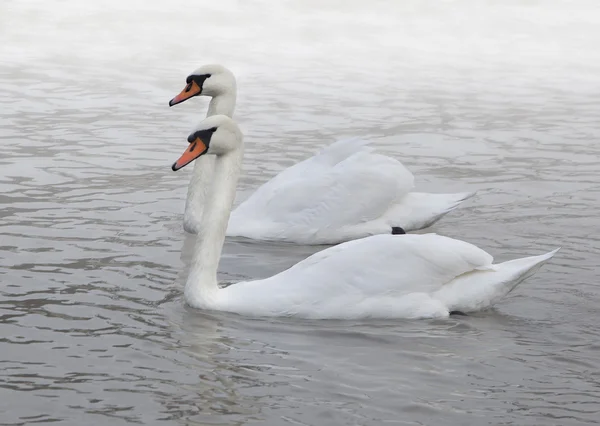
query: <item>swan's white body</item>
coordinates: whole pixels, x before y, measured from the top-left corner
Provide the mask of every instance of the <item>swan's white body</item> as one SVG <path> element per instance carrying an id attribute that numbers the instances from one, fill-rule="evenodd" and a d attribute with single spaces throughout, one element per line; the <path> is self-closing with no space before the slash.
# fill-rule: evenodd
<path id="1" fill-rule="evenodd" d="M 337 142 L 323 149 L 320 153 L 285 170 L 260 187 L 232 213 L 226 235 L 260 240 L 283 241 L 305 244 L 333 244 L 377 234 L 389 234 L 395 226 L 407 232 L 429 227 L 476 193 L 435 194 L 410 192 L 414 186 L 414 177 L 399 161 L 383 155 L 373 153 L 365 141 L 352 139 Z M 232 117 L 236 99 L 236 81 L 232 73 L 220 65 L 208 65 L 198 69 L 192 75 L 211 75 L 204 80 L 201 94 L 212 97 L 207 116 L 221 114 Z M 207 183 L 212 173 L 212 160 L 205 156 L 195 166 L 189 187 L 184 218 L 184 228 L 187 232 L 199 233 Z"/>
<path id="2" fill-rule="evenodd" d="M 266 279 L 236 283 L 222 289 L 217 284 L 216 273 L 233 201 L 242 158 L 242 135 L 233 121 L 225 116 L 208 117 L 200 126 L 204 128 L 220 125 L 207 152 L 217 154 L 211 189 L 202 219 L 203 237 L 198 237 L 185 290 L 185 298 L 188 304 L 196 308 L 234 312 L 245 315 L 262 316 L 290 316 L 319 319 L 380 318 L 419 318 L 446 317 L 453 311 L 471 312 L 487 308 L 514 289 L 518 284 L 531 275 L 557 252 L 514 260 L 495 265 L 491 255 L 469 243 L 433 234 L 417 235 L 376 235 L 343 243 L 314 254 L 285 271 Z"/>
<path id="3" fill-rule="evenodd" d="M 262 240 L 289 241 L 302 244 L 333 244 L 379 234 L 390 234 L 393 227 L 400 227 L 407 232 L 428 227 L 474 193 L 444 194 L 431 194 L 410 192 L 414 185 L 413 175 L 398 161 L 386 156 L 372 153 L 364 141 L 354 139 L 339 141 L 327 147 L 318 154 L 285 170 L 260 187 L 231 214 L 226 236 L 239 236 Z"/>

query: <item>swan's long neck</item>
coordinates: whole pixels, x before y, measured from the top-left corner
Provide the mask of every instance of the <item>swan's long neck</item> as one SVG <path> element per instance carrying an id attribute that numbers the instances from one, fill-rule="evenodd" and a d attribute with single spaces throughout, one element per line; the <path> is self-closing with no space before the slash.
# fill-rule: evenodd
<path id="1" fill-rule="evenodd" d="M 184 214 L 184 230 L 191 233 L 197 234 L 201 234 L 202 229 L 201 222 L 205 205 L 205 201 L 208 194 L 208 182 L 213 174 L 214 164 L 214 156 L 209 155 L 205 155 L 196 160 L 191 178 L 188 187 L 187 195 Z"/>
<path id="2" fill-rule="evenodd" d="M 211 308 L 215 302 L 218 290 L 217 271 L 229 219 L 235 196 L 237 181 L 239 177 L 243 152 L 242 147 L 236 150 L 215 158 L 215 168 L 211 188 L 201 221 L 201 225 L 203 232 L 202 236 L 197 237 L 195 249 L 192 259 L 190 272 L 184 292 L 186 300 L 191 306 L 199 308 Z"/>
<path id="3" fill-rule="evenodd" d="M 236 103 L 236 97 L 237 93 L 236 86 L 232 84 L 224 91 L 218 95 L 213 97 L 210 102 L 207 114 L 207 116 L 218 115 L 226 115 L 232 117 L 235 109 Z"/>
<path id="4" fill-rule="evenodd" d="M 208 194 L 208 182 L 213 174 L 214 162 L 214 156 L 206 155 L 196 159 L 188 189 L 184 214 L 184 229 L 188 232 L 200 234 L 202 230 L 200 224 L 203 213 L 205 201 Z M 230 84 L 227 89 L 220 94 L 212 98 L 209 105 L 207 116 L 222 114 L 232 117 L 235 109 L 236 101 L 236 88 L 235 84 Z"/>

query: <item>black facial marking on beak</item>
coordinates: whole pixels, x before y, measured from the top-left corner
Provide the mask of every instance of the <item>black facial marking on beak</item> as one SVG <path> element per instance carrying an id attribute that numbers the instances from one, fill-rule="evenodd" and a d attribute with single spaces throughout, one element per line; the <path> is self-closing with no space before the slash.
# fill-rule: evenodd
<path id="1" fill-rule="evenodd" d="M 217 129 L 217 127 L 213 128 L 207 129 L 197 131 L 188 136 L 188 142 L 192 144 L 189 149 L 190 153 L 196 148 L 196 143 L 195 141 L 199 138 L 204 144 L 208 150 L 212 136 Z"/>
<path id="2" fill-rule="evenodd" d="M 192 81 L 194 81 L 201 87 L 203 86 L 202 85 L 206 79 L 211 77 L 211 74 L 203 74 L 201 75 L 189 75 L 186 79 L 186 83 L 191 85 Z"/>
<path id="3" fill-rule="evenodd" d="M 191 89 L 192 85 L 192 83 L 196 83 L 200 89 L 200 92 L 195 96 L 202 94 L 203 89 L 203 85 L 206 80 L 206 79 L 210 77 L 210 73 L 205 75 L 193 75 L 189 76 L 186 78 L 186 82 L 188 85 L 185 90 L 187 92 Z"/>

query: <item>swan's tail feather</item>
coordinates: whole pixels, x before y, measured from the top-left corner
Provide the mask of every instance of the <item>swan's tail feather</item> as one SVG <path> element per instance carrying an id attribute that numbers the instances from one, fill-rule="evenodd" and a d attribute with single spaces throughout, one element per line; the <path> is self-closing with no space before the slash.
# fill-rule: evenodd
<path id="1" fill-rule="evenodd" d="M 397 205 L 392 207 L 386 214 L 387 219 L 391 226 L 399 226 L 408 231 L 414 231 L 426 228 L 431 226 L 466 200 L 471 198 L 476 195 L 476 192 L 469 192 L 445 194 L 439 194 L 411 192 L 404 197 Z"/>
<path id="2" fill-rule="evenodd" d="M 540 268 L 544 264 L 556 254 L 560 248 L 546 254 L 511 260 L 494 266 L 494 270 L 482 271 L 473 271 L 459 276 L 436 292 L 433 296 L 444 302 L 450 311 L 472 312 L 482 310 L 490 307 L 508 294 L 522 282 L 536 273 Z"/>

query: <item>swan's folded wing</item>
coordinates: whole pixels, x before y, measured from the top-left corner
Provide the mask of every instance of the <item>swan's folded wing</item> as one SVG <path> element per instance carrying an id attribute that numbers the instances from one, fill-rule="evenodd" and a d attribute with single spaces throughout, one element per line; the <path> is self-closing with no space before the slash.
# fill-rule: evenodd
<path id="1" fill-rule="evenodd" d="M 304 229 L 335 229 L 365 223 L 379 218 L 389 209 L 393 202 L 406 194 L 413 188 L 414 177 L 400 162 L 382 155 L 360 152 L 337 164 L 327 172 L 315 176 L 307 175 L 300 179 L 283 183 L 272 191 L 267 198 L 263 198 L 260 203 L 253 203 L 251 214 L 258 214 L 264 220 L 274 223 L 280 223 L 290 227 L 298 226 Z"/>
<path id="2" fill-rule="evenodd" d="M 317 178 L 322 175 L 330 172 L 336 165 L 357 153 L 362 152 L 370 152 L 367 141 L 356 138 L 338 140 L 330 145 L 322 149 L 319 153 L 285 169 L 259 187 L 240 207 L 250 212 L 253 210 L 264 207 L 268 201 L 274 197 L 276 192 L 280 191 L 285 187 L 294 185 L 311 178 Z"/>
<path id="3" fill-rule="evenodd" d="M 380 295 L 386 292 L 425 292 L 434 291 L 457 276 L 476 269 L 488 269 L 493 261 L 492 256 L 483 250 L 469 243 L 435 234 L 423 235 L 378 235 L 344 243 L 320 252 L 300 262 L 289 270 L 297 269 L 293 276 L 310 275 L 317 282 L 341 285 L 366 295 Z M 324 282 L 321 277 L 328 277 Z"/>

